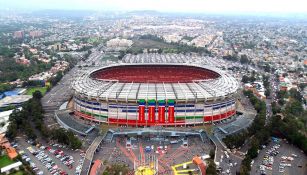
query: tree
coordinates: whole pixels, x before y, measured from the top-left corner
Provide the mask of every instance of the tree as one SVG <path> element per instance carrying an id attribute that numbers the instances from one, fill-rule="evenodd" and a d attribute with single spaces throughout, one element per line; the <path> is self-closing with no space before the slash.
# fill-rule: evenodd
<path id="1" fill-rule="evenodd" d="M 15 123 L 10 123 L 7 129 L 6 133 L 6 137 L 8 137 L 10 139 L 14 139 L 17 135 L 17 124 Z"/>
<path id="2" fill-rule="evenodd" d="M 119 52 L 118 59 L 120 59 L 121 60 L 125 55 L 126 54 L 125 51 L 120 50 Z"/>
<path id="3" fill-rule="evenodd" d="M 258 139 L 254 138 L 253 139 L 251 143 L 252 146 L 251 147 L 248 151 L 247 155 L 250 156 L 251 159 L 253 159 L 257 157 L 258 153 L 258 149 L 260 145 L 259 146 L 259 142 Z"/>
<path id="4" fill-rule="evenodd" d="M 247 75 L 243 75 L 242 78 L 241 82 L 246 83 L 248 83 L 250 80 L 248 76 Z"/>
<path id="5" fill-rule="evenodd" d="M 246 64 L 249 63 L 249 58 L 248 60 L 247 55 L 243 54 L 245 55 L 241 55 L 240 61 L 242 64 Z"/>
<path id="6" fill-rule="evenodd" d="M 281 108 L 278 106 L 276 102 L 272 102 L 271 107 L 272 105 L 272 110 L 273 114 L 276 114 L 281 112 Z"/>
<path id="7" fill-rule="evenodd" d="M 1 85 L 0 83 L 0 93 L 4 93 L 3 92 L 11 90 L 15 88 L 15 85 L 11 85 L 6 83 L 2 83 Z"/>
<path id="8" fill-rule="evenodd" d="M 40 101 L 36 99 L 33 98 L 23 104 L 22 106 L 22 110 L 16 109 L 10 114 L 9 119 L 9 124 L 7 134 L 8 137 L 12 139 L 16 136 L 18 132 L 25 134 L 29 138 L 34 139 L 37 137 L 32 126 L 33 122 L 35 124 L 37 129 L 41 130 L 41 129 L 43 125 L 43 110 Z"/>
<path id="9" fill-rule="evenodd" d="M 59 129 L 55 129 L 51 131 L 51 139 L 56 140 L 60 143 L 64 144 L 69 146 L 70 148 L 75 149 L 81 148 L 82 144 L 82 142 L 78 139 L 79 138 L 73 135 L 75 134 L 71 131 L 66 131 L 65 129 L 61 128 Z"/>
<path id="10" fill-rule="evenodd" d="M 268 97 L 270 96 L 271 92 L 271 90 L 269 88 L 265 90 L 265 96 Z"/>
<path id="11" fill-rule="evenodd" d="M 266 72 L 270 72 L 271 70 L 271 68 L 269 64 L 266 64 L 264 67 L 264 71 Z"/>
<path id="12" fill-rule="evenodd" d="M 299 91 L 296 90 L 298 89 L 291 88 L 289 91 L 289 96 L 300 102 L 302 102 L 303 97 L 302 96 Z"/>
<path id="13" fill-rule="evenodd" d="M 239 60 L 238 59 L 237 56 L 236 56 L 226 55 L 228 56 L 223 56 L 223 59 L 235 62 Z"/>
<path id="14" fill-rule="evenodd" d="M 160 54 L 164 51 L 160 48 L 158 50 L 159 55 Z"/>
<path id="15" fill-rule="evenodd" d="M 128 174 L 129 170 L 130 169 L 126 166 L 128 165 L 121 164 L 113 164 L 109 166 L 108 166 L 105 171 L 104 174 L 105 175 L 111 175 Z"/>
<path id="16" fill-rule="evenodd" d="M 61 80 L 63 76 L 63 72 L 58 72 L 55 77 L 50 78 L 50 80 L 49 80 L 52 85 L 53 86 L 54 86 Z"/>
<path id="17" fill-rule="evenodd" d="M 300 102 L 296 100 L 292 100 L 294 101 L 290 101 L 286 106 L 285 109 L 285 113 L 287 114 L 291 114 L 295 116 L 301 116 L 299 115 L 303 114 L 304 110 L 301 102 Z"/>
<path id="18" fill-rule="evenodd" d="M 43 97 L 41 92 L 39 90 L 35 90 L 37 91 L 33 92 L 33 98 L 39 100 Z"/>
<path id="19" fill-rule="evenodd" d="M 214 159 L 215 153 L 215 152 L 212 148 L 209 153 L 211 159 Z"/>
<path id="20" fill-rule="evenodd" d="M 10 48 L 1 46 L 0 49 L 0 55 L 4 56 L 5 57 L 11 58 L 14 57 L 14 51 L 11 49 Z"/>
<path id="21" fill-rule="evenodd" d="M 206 174 L 209 175 L 217 175 L 216 165 L 215 164 L 213 160 L 211 159 L 209 159 L 208 164 L 206 171 Z"/>

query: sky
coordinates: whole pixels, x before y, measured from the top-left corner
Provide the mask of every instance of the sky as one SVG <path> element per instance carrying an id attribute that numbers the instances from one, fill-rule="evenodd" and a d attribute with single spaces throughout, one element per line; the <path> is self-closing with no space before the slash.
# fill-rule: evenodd
<path id="1" fill-rule="evenodd" d="M 307 0 L 0 0 L 0 8 L 11 9 L 29 9 L 33 10 L 52 9 L 81 10 L 92 10 L 115 11 L 149 10 L 154 10 L 164 12 L 179 12 L 212 13 L 258 13 L 256 12 L 265 13 L 307 13 Z"/>

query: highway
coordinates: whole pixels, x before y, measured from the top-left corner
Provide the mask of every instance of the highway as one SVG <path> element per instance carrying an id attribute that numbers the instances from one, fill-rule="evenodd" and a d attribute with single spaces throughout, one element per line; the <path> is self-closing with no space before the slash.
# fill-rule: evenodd
<path id="1" fill-rule="evenodd" d="M 44 95 L 41 101 L 42 103 L 43 108 L 45 112 L 45 123 L 49 126 L 53 126 L 56 122 L 53 117 L 54 115 L 55 110 L 59 109 L 60 105 L 67 101 L 71 98 L 72 94 L 71 88 L 71 84 L 75 77 L 78 71 L 78 67 L 74 67 L 74 68 L 67 72 L 63 77 L 58 83 L 57 85 L 52 88 L 51 89 L 51 90 Z"/>

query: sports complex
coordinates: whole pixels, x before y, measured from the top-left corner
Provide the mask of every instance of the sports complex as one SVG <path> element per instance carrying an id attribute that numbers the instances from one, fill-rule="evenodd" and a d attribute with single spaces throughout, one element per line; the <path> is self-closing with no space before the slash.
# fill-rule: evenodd
<path id="1" fill-rule="evenodd" d="M 74 93 L 73 101 L 74 105 L 74 114 L 84 119 L 99 123 L 103 123 L 141 127 L 144 126 L 176 126 L 195 125 L 223 120 L 232 117 L 236 112 L 236 95 L 238 88 L 238 82 L 231 76 L 225 72 L 208 65 L 173 62 L 171 63 L 162 59 L 158 62 L 146 62 L 142 61 L 126 62 L 105 66 L 87 71 L 80 76 L 73 82 L 72 86 Z M 162 54 L 159 58 L 164 58 Z"/>

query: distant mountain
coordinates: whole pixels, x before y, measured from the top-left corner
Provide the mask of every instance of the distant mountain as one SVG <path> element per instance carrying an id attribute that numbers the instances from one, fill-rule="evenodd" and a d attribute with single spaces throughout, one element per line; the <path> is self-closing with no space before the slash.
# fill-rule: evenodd
<path id="1" fill-rule="evenodd" d="M 42 10 L 38 11 L 33 11 L 32 14 L 35 15 L 48 17 L 61 18 L 82 18 L 86 16 L 89 16 L 95 13 L 95 11 L 85 10 Z"/>
<path id="2" fill-rule="evenodd" d="M 130 11 L 125 14 L 130 15 L 148 15 L 152 16 L 159 15 L 163 14 L 163 13 L 153 10 L 138 10 L 134 11 Z"/>

